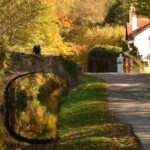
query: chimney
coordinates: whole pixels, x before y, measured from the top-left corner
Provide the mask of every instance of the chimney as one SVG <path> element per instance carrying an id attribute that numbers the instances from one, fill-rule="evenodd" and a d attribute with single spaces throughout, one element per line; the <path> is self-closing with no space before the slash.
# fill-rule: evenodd
<path id="1" fill-rule="evenodd" d="M 138 16 L 134 15 L 132 17 L 132 30 L 134 33 L 137 29 L 137 17 Z"/>
<path id="2" fill-rule="evenodd" d="M 137 29 L 137 17 L 135 11 L 135 7 L 132 5 L 131 5 L 129 13 L 129 23 L 132 24 L 132 32 L 135 32 Z"/>

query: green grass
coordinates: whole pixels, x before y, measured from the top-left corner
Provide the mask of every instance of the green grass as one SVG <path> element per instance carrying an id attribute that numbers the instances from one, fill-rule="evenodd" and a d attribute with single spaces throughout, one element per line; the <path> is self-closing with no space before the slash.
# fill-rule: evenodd
<path id="1" fill-rule="evenodd" d="M 60 139 L 57 146 L 57 150 L 137 150 L 141 149 L 137 147 L 137 142 L 136 144 L 135 139 L 129 132 L 129 127 L 120 122 L 115 116 L 111 115 L 108 109 L 107 94 L 105 87 L 105 83 L 101 80 L 96 78 L 83 75 L 80 80 L 80 85 L 72 90 L 67 96 L 63 98 L 59 120 L 58 127 L 59 129 Z"/>

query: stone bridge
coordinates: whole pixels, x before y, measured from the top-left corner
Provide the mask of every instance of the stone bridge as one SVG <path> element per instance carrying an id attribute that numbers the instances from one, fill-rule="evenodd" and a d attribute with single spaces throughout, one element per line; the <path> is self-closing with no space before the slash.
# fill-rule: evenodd
<path id="1" fill-rule="evenodd" d="M 68 86 L 72 86 L 74 83 L 73 84 L 74 77 L 73 77 L 69 74 L 65 70 L 61 62 L 60 57 L 56 56 L 47 56 L 31 54 L 19 53 L 14 52 L 10 54 L 11 65 L 9 68 L 9 72 L 6 76 L 4 80 L 6 85 L 12 80 L 22 75 L 24 75 L 30 73 L 50 73 L 54 74 L 58 76 L 66 81 Z"/>
<path id="2" fill-rule="evenodd" d="M 11 61 L 8 72 L 7 72 L 5 77 L 4 80 L 5 86 L 3 90 L 4 96 L 1 102 L 5 104 L 6 98 L 7 86 L 15 79 L 23 75 L 25 75 L 31 73 L 51 73 L 56 75 L 65 81 L 67 85 L 69 88 L 73 86 L 77 83 L 77 79 L 78 75 L 76 74 L 71 75 L 63 68 L 65 68 L 62 64 L 60 57 L 56 56 L 49 56 L 30 54 L 20 53 L 16 52 L 12 52 L 11 54 L 10 52 L 10 59 Z M 34 144 L 30 143 L 32 145 L 27 145 L 27 147 L 21 142 L 17 141 L 9 135 L 11 135 L 10 131 L 9 133 L 6 133 L 6 136 L 9 141 L 11 141 L 11 144 L 14 145 L 19 145 L 25 149 L 40 149 L 44 150 L 43 147 L 44 146 L 37 145 L 39 146 L 34 145 L 36 141 L 35 140 Z M 48 143 L 45 144 L 46 149 L 54 149 L 54 143 L 52 142 Z M 6 117 L 4 119 L 4 114 L 0 115 L 0 118 L 3 123 Z M 5 116 L 7 113 L 7 108 L 5 112 L 5 108 L 4 107 Z M 2 103 L 2 107 L 4 106 Z"/>

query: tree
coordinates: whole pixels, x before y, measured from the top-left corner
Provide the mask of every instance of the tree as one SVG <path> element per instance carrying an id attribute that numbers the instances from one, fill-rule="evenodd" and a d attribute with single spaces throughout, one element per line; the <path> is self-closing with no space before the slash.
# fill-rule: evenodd
<path id="1" fill-rule="evenodd" d="M 101 0 L 78 0 L 74 1 L 74 6 L 73 4 L 72 10 L 70 16 L 74 21 L 75 22 L 78 24 L 82 24 L 82 22 L 84 22 L 85 19 L 87 22 L 87 20 L 95 22 L 101 22 L 99 23 L 103 22 L 104 18 L 106 14 L 106 5 L 107 0 L 99 1 Z"/>
<path id="2" fill-rule="evenodd" d="M 137 11 L 136 11 L 138 15 L 143 15 L 141 16 L 149 17 L 150 19 L 150 12 L 149 14 L 150 8 L 150 1 L 148 0 L 133 0 L 133 4 L 135 5 Z"/>
<path id="3" fill-rule="evenodd" d="M 133 4 L 134 5 L 136 9 L 136 13 L 141 16 L 148 17 L 150 17 L 149 11 L 150 9 L 150 1 L 148 0 L 129 0 L 131 1 L 127 0 L 109 0 L 108 13 L 106 19 L 105 18 L 106 23 L 116 25 L 116 24 L 123 25 L 128 21 L 129 11 L 131 4 Z"/>
<path id="4" fill-rule="evenodd" d="M 106 23 L 115 25 L 117 24 L 122 25 L 126 24 L 124 23 L 127 22 L 128 18 L 128 12 L 130 5 L 128 2 L 128 0 L 112 0 L 114 1 L 109 1 L 108 12 L 106 19 L 105 18 Z"/>
<path id="5" fill-rule="evenodd" d="M 68 46 L 63 42 L 63 40 L 60 35 L 59 32 L 58 20 L 55 14 L 56 14 L 56 0 L 29 0 L 31 1 L 25 0 L 17 0 L 11 1 L 7 0 L 3 0 L 1 1 L 0 2 L 0 11 L 1 15 L 0 20 L 0 26 L 1 42 L 3 43 L 7 43 L 7 49 L 12 50 L 22 51 L 27 52 L 25 51 L 31 52 L 32 50 L 33 45 L 38 44 L 42 45 L 42 51 L 43 53 L 54 54 L 58 55 L 63 53 L 63 52 L 68 50 Z"/>

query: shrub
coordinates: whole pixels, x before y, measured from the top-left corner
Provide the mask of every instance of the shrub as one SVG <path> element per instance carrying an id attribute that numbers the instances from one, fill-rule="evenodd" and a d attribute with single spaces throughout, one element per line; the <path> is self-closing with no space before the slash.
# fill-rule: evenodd
<path id="1" fill-rule="evenodd" d="M 88 30 L 85 36 L 86 40 L 89 44 L 89 47 L 93 47 L 100 44 L 102 45 L 106 45 L 119 46 L 122 41 L 125 40 L 125 28 L 121 26 L 109 26 L 107 25 L 103 27 L 96 27 Z"/>
<path id="2" fill-rule="evenodd" d="M 128 45 L 126 41 L 122 41 L 120 45 L 121 49 L 122 47 L 123 52 L 125 52 L 129 51 Z"/>
<path id="3" fill-rule="evenodd" d="M 116 46 L 102 45 L 96 45 L 98 46 L 89 49 L 85 51 L 85 52 L 78 56 L 78 60 L 80 60 L 80 64 L 83 70 L 86 71 L 87 71 L 87 63 L 89 55 L 92 55 L 97 57 L 101 56 L 99 57 L 112 57 L 110 58 L 115 57 L 117 57 L 119 54 L 120 52 L 121 54 L 122 50 L 121 48 Z"/>
<path id="4" fill-rule="evenodd" d="M 120 47 L 112 46 L 105 45 L 102 45 L 92 48 L 89 54 L 90 56 L 99 57 L 106 57 L 104 58 L 115 57 L 113 58 L 118 57 L 119 53 L 121 53 L 122 52 Z"/>
<path id="5" fill-rule="evenodd" d="M 60 56 L 60 60 L 65 70 L 66 71 L 70 74 L 72 75 L 76 73 L 77 73 L 77 72 L 79 69 L 78 65 L 74 62 L 71 58 L 67 57 L 66 58 L 62 56 Z"/>
<path id="6" fill-rule="evenodd" d="M 74 27 L 71 32 L 70 30 L 69 36 L 68 34 L 70 40 L 76 43 L 76 44 L 85 45 L 89 48 L 95 47 L 97 45 L 105 45 L 120 46 L 120 43 L 125 40 L 125 27 L 121 26 L 111 26 L 107 25 L 105 26 L 97 26 L 92 28 L 84 27 L 86 26 L 80 27 Z"/>

